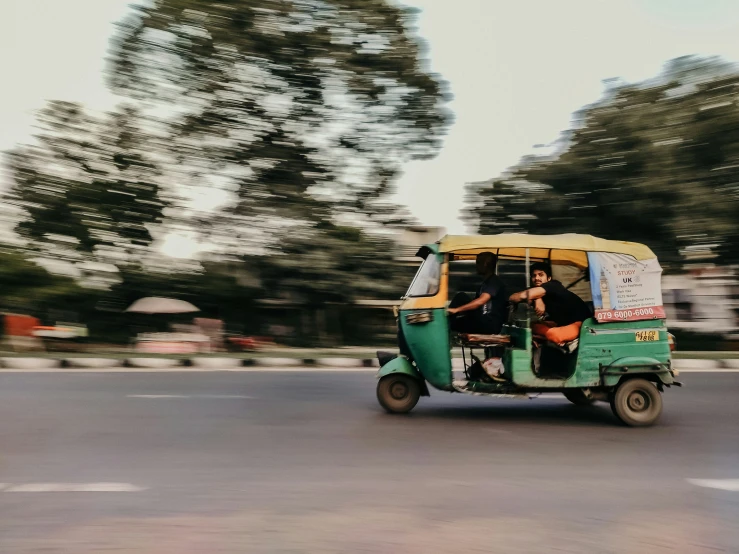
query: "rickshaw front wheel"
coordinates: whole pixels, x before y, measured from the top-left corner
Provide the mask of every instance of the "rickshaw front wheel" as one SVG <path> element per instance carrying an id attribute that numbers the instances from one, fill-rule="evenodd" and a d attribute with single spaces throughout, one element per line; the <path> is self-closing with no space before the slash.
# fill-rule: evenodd
<path id="1" fill-rule="evenodd" d="M 648 426 L 654 424 L 660 416 L 662 411 L 662 397 L 656 386 L 652 382 L 637 378 L 625 381 L 615 391 L 610 400 L 611 409 L 618 419 L 628 426 Z"/>
<path id="2" fill-rule="evenodd" d="M 380 379 L 377 388 L 377 397 L 380 404 L 384 409 L 390 413 L 406 413 L 413 409 L 419 400 L 421 391 L 418 380 L 404 374 L 391 374 Z"/>

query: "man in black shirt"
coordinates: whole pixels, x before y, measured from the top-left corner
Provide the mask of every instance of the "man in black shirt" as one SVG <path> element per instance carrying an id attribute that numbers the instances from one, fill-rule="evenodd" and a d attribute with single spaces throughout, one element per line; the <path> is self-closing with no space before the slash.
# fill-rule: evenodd
<path id="1" fill-rule="evenodd" d="M 534 335 L 544 336 L 547 340 L 560 345 L 578 338 L 582 322 L 591 316 L 589 309 L 583 300 L 575 294 L 564 287 L 560 281 L 552 280 L 550 267 L 543 263 L 533 263 L 530 269 L 533 288 L 511 295 L 510 302 L 532 301 L 537 314 L 543 317 L 545 321 L 531 325 Z"/>
<path id="2" fill-rule="evenodd" d="M 479 253 L 476 259 L 476 267 L 478 274 L 483 275 L 484 279 L 479 288 L 475 299 L 471 300 L 466 293 L 458 293 L 452 301 L 448 310 L 450 317 L 450 325 L 452 330 L 463 333 L 499 334 L 507 315 L 507 294 L 504 284 L 495 273 L 497 264 L 497 256 L 491 252 Z"/>

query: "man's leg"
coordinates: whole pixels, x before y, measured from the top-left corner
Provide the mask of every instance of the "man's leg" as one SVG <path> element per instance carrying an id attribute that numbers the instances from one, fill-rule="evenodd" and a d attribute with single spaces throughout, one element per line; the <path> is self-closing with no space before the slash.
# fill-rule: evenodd
<path id="1" fill-rule="evenodd" d="M 556 323 L 549 321 L 545 321 L 531 324 L 532 334 L 534 335 L 546 338 L 547 333 L 553 328 L 556 327 Z"/>
<path id="2" fill-rule="evenodd" d="M 582 326 L 582 322 L 576 322 L 567 326 L 557 327 L 553 327 L 547 331 L 545 335 L 546 339 L 556 344 L 561 345 L 579 338 L 580 330 Z"/>

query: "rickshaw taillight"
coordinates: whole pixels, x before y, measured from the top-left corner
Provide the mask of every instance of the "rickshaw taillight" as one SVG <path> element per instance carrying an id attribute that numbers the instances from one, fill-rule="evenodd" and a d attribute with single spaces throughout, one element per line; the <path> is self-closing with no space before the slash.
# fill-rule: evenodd
<path id="1" fill-rule="evenodd" d="M 670 333 L 668 333 L 668 340 L 670 351 L 673 352 L 676 350 L 676 341 L 674 336 Z"/>

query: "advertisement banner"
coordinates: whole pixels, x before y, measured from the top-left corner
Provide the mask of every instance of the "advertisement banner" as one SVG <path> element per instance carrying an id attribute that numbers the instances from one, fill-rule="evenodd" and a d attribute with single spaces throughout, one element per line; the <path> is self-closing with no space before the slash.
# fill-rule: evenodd
<path id="1" fill-rule="evenodd" d="M 661 276 L 662 270 L 656 258 L 638 261 L 629 255 L 595 252 L 590 252 L 588 256 L 592 297 L 597 321 L 602 322 L 662 319 L 666 318 L 661 296 Z"/>

